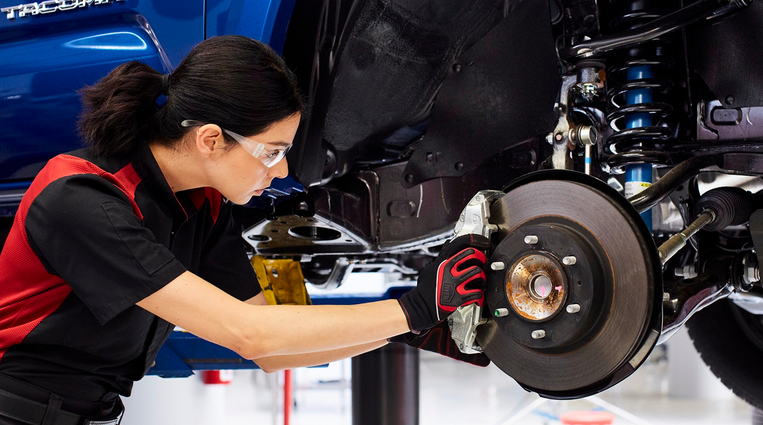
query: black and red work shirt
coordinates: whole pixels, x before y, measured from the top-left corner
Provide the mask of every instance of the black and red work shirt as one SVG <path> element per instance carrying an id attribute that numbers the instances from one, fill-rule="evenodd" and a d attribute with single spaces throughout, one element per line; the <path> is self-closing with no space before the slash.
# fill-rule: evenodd
<path id="1" fill-rule="evenodd" d="M 240 300 L 246 300 L 261 292 L 255 274 L 246 254 L 240 234 L 232 219 L 229 203 L 215 189 L 205 188 L 173 193 L 148 147 L 144 146 L 126 157 L 96 158 L 86 149 L 54 157 L 39 173 L 22 200 L 12 229 L 0 256 L 0 373 L 63 395 L 89 401 L 112 401 L 116 394 L 129 395 L 134 381 L 143 377 L 152 364 L 159 349 L 173 329 L 173 325 L 134 305 L 186 271 L 193 272 Z"/>

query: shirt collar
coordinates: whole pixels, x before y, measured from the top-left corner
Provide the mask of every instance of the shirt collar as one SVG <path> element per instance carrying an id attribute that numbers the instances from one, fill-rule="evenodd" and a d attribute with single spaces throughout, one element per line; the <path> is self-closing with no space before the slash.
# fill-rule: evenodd
<path id="1" fill-rule="evenodd" d="M 142 143 L 130 156 L 130 161 L 143 182 L 156 194 L 159 201 L 167 205 L 172 212 L 173 218 L 185 221 L 197 212 L 197 208 L 189 195 L 190 191 L 186 191 L 175 193 L 172 190 L 147 143 Z"/>

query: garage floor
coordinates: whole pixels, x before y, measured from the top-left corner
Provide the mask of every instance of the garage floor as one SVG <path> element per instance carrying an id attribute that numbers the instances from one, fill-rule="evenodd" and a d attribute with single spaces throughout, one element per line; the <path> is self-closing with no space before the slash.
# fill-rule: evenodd
<path id="1" fill-rule="evenodd" d="M 231 425 L 282 424 L 282 416 L 273 409 L 273 391 L 282 375 L 267 375 L 259 371 L 235 372 L 231 385 L 205 385 L 197 378 L 165 380 L 151 376 L 136 384 L 133 397 L 126 400 L 127 413 L 122 424 L 129 425 L 176 424 L 197 425 L 227 424 Z M 622 384 L 600 395 L 600 399 L 612 405 L 611 409 L 618 413 L 615 425 L 695 425 L 702 424 L 751 425 L 751 408 L 711 379 L 704 382 L 695 380 L 702 370 L 685 377 L 692 388 L 699 393 L 689 398 L 670 396 L 670 375 L 664 353 L 657 350 L 649 363 Z M 509 425 L 513 415 L 536 400 L 536 396 L 525 392 L 496 367 L 478 368 L 424 352 L 421 358 L 421 425 L 439 425 L 458 424 Z M 350 372 L 349 361 L 335 363 L 325 369 L 302 369 L 295 371 L 295 407 L 291 425 L 351 425 L 351 408 L 349 384 Z M 601 408 L 589 400 L 566 402 L 547 401 L 514 423 L 524 425 L 558 424 L 558 415 L 568 411 Z M 692 360 L 683 355 L 677 361 L 689 365 Z"/>

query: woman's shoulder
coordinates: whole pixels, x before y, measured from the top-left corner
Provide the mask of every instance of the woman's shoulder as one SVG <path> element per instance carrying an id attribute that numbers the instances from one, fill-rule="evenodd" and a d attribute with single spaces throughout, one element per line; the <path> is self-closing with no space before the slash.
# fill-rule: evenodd
<path id="1" fill-rule="evenodd" d="M 30 203 L 43 195 L 51 202 L 61 202 L 65 199 L 67 204 L 78 203 L 89 204 L 103 201 L 104 197 L 109 198 L 126 198 L 131 204 L 134 198 L 135 188 L 140 180 L 128 159 L 117 157 L 94 157 L 91 153 L 89 147 L 58 155 L 49 160 L 36 177 L 30 186 L 25 196 Z"/>
<path id="2" fill-rule="evenodd" d="M 98 175 L 115 174 L 130 164 L 130 160 L 124 156 L 116 156 L 100 157 L 93 155 L 91 148 L 83 148 L 81 149 L 60 154 L 52 158 L 41 171 L 53 172 L 62 176 L 78 174 L 94 174 Z"/>

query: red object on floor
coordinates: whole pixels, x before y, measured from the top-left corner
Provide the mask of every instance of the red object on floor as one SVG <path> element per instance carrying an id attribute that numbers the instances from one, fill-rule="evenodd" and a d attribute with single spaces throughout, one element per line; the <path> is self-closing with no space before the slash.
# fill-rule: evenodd
<path id="1" fill-rule="evenodd" d="M 611 413 L 602 411 L 576 411 L 562 414 L 560 417 L 560 422 L 564 425 L 612 425 L 615 418 L 615 415 Z"/>
<path id="2" fill-rule="evenodd" d="M 202 381 L 206 384 L 230 384 L 232 380 L 232 371 L 228 370 L 211 370 L 207 371 L 202 371 Z"/>
<path id="3" fill-rule="evenodd" d="M 290 418 L 292 403 L 292 371 L 288 369 L 284 371 L 284 425 L 290 425 Z"/>

